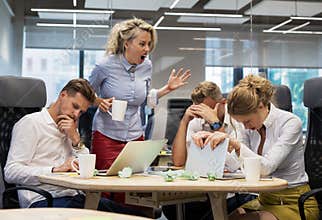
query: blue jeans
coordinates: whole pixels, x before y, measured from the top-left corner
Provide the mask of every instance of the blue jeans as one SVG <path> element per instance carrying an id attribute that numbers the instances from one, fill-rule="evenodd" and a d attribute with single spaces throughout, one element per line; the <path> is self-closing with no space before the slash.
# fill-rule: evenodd
<path id="1" fill-rule="evenodd" d="M 126 207 L 123 205 L 110 200 L 106 198 L 101 198 L 99 202 L 97 210 L 104 211 L 119 213 L 133 215 L 145 216 L 140 210 L 136 210 L 130 207 Z M 85 200 L 85 196 L 80 194 L 77 194 L 79 195 L 56 198 L 53 199 L 53 207 L 70 208 L 84 208 Z M 31 208 L 44 207 L 47 207 L 47 202 L 46 200 L 42 200 L 34 203 L 29 207 Z"/>

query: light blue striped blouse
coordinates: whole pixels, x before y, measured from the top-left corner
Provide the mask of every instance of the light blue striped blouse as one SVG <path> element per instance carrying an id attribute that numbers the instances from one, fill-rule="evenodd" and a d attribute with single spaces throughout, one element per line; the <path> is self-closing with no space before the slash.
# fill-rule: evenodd
<path id="1" fill-rule="evenodd" d="M 151 60 L 147 59 L 142 63 L 136 66 L 134 74 L 129 71 L 132 66 L 128 62 L 123 55 L 108 55 L 95 66 L 89 78 L 89 81 L 99 97 L 104 98 L 109 98 L 114 97 L 118 100 L 126 100 L 128 103 L 124 121 L 113 121 L 109 114 L 98 110 L 97 111 L 94 117 L 92 131 L 98 131 L 106 136 L 119 141 L 130 141 L 139 138 L 143 133 L 143 128 L 141 124 L 140 113 L 140 105 L 145 101 L 151 84 L 152 66 Z"/>

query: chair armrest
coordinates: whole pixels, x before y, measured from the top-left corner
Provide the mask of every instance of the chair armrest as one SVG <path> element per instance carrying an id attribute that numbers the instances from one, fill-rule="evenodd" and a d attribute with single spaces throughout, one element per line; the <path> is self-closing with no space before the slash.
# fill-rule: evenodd
<path id="1" fill-rule="evenodd" d="M 15 191 L 22 190 L 26 190 L 35 192 L 41 195 L 46 199 L 47 203 L 47 207 L 53 207 L 53 199 L 52 195 L 48 192 L 42 189 L 36 187 L 28 186 L 18 186 L 14 187 L 8 188 L 3 192 L 3 205 L 7 201 L 6 198 L 9 194 Z"/>
<path id="2" fill-rule="evenodd" d="M 305 214 L 304 211 L 304 204 L 307 199 L 319 193 L 322 193 L 322 188 L 317 188 L 302 194 L 299 198 L 298 201 L 299 210 L 300 214 L 302 220 L 306 220 Z"/>

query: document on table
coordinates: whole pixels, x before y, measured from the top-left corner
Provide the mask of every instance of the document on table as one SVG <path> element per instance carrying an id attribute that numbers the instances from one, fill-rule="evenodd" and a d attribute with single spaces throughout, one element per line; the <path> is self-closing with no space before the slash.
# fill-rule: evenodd
<path id="1" fill-rule="evenodd" d="M 196 146 L 192 141 L 190 146 L 188 146 L 187 153 L 187 158 L 185 168 L 185 170 L 192 173 L 197 172 L 201 176 L 207 177 L 208 173 L 214 174 L 216 177 L 221 178 L 223 177 L 224 168 L 228 145 L 229 143 L 229 139 L 225 139 L 222 143 L 217 146 L 213 151 L 209 144 L 201 148 Z"/>

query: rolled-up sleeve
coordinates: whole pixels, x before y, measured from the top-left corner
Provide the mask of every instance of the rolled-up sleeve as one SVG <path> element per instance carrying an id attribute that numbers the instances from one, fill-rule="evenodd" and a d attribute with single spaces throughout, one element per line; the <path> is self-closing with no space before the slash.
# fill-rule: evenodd
<path id="1" fill-rule="evenodd" d="M 151 78 L 150 78 L 146 80 L 146 90 L 148 94 L 147 99 L 147 103 L 148 107 L 153 108 L 155 108 L 158 104 L 159 100 L 158 99 L 158 89 L 157 89 L 152 88 L 151 90 Z"/>
<path id="2" fill-rule="evenodd" d="M 106 74 L 101 70 L 100 66 L 96 64 L 89 77 L 89 81 L 95 92 L 99 95 L 100 95 L 100 87 L 102 82 L 104 81 L 105 77 Z"/>

